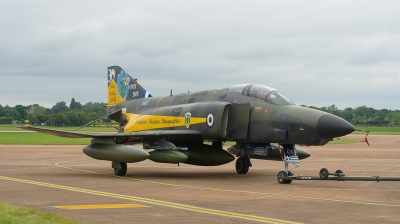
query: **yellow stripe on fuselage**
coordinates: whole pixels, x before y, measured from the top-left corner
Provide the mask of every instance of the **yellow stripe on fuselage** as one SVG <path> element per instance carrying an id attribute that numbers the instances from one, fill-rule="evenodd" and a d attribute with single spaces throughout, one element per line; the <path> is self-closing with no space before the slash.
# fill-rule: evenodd
<path id="1" fill-rule="evenodd" d="M 185 116 L 173 116 L 151 115 L 143 115 L 139 114 L 123 113 L 128 118 L 128 122 L 124 128 L 124 132 L 134 132 L 138 131 L 158 129 L 165 128 L 178 127 L 185 126 Z M 198 117 L 190 117 L 190 125 L 198 124 L 206 122 L 206 118 Z"/>

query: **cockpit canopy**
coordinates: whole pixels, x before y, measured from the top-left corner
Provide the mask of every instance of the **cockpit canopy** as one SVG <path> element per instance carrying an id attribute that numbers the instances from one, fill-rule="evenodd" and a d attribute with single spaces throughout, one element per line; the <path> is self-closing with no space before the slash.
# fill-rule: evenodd
<path id="1" fill-rule="evenodd" d="M 279 105 L 294 105 L 294 102 L 288 98 L 285 94 L 273 88 L 267 86 L 261 85 L 244 84 L 240 84 L 238 85 L 230 86 L 229 91 L 237 93 L 246 96 L 255 97 L 265 101 L 272 104 Z"/>

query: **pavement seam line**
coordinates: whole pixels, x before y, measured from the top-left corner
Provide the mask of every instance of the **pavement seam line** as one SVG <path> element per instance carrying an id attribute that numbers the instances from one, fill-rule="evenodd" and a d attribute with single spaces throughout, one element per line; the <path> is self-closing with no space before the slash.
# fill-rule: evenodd
<path id="1" fill-rule="evenodd" d="M 253 215 L 249 215 L 231 212 L 219 210 L 205 208 L 183 204 L 165 201 L 133 196 L 104 192 L 86 189 L 48 183 L 16 178 L 8 177 L 4 176 L 0 176 L 0 179 L 10 181 L 40 186 L 71 191 L 76 192 L 84 193 L 94 195 L 109 197 L 140 202 L 150 204 L 190 211 L 201 213 L 208 214 L 225 217 L 245 220 L 268 223 L 279 223 L 298 224 L 302 222 L 295 222 Z"/>
<path id="2" fill-rule="evenodd" d="M 60 165 L 61 164 L 71 162 L 80 161 L 86 159 L 81 159 L 79 160 L 74 160 L 66 161 L 55 163 L 53 165 L 60 168 L 68 169 L 83 172 L 90 173 L 118 178 L 146 183 L 161 185 L 175 187 L 204 190 L 216 191 L 236 193 L 241 193 L 272 196 L 281 197 L 297 198 L 314 200 L 335 202 L 348 203 L 368 205 L 378 206 L 393 207 L 400 207 L 400 205 L 371 202 L 364 202 L 358 201 L 344 200 L 329 198 L 324 198 L 308 196 L 293 195 L 273 193 L 246 191 L 235 190 L 225 189 L 212 188 L 202 187 L 183 185 L 174 184 L 145 180 L 141 179 L 131 178 L 121 176 L 117 176 L 109 174 L 86 170 L 78 169 Z"/>
<path id="3" fill-rule="evenodd" d="M 147 205 L 137 204 L 90 204 L 88 205 L 64 205 L 52 206 L 52 207 L 63 210 L 82 210 L 103 209 L 109 209 L 128 208 L 149 208 L 151 207 Z"/>

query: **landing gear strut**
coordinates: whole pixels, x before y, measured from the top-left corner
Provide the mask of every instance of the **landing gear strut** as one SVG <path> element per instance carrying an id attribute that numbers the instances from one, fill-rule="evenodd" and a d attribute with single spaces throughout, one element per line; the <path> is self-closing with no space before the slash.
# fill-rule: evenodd
<path id="1" fill-rule="evenodd" d="M 125 175 L 127 171 L 127 163 L 119 162 L 112 162 L 112 168 L 114 168 L 114 173 L 118 176 L 125 176 Z"/>
<path id="2" fill-rule="evenodd" d="M 236 161 L 235 167 L 238 174 L 246 174 L 248 172 L 249 168 L 251 165 L 250 159 L 248 155 L 243 155 L 239 157 L 238 158 Z"/>
<path id="3" fill-rule="evenodd" d="M 294 164 L 298 163 L 298 159 L 296 151 L 294 147 L 294 145 L 283 145 L 283 153 L 281 152 L 282 158 L 285 164 L 285 169 L 284 171 L 280 171 L 277 176 L 277 179 L 280 184 L 290 184 L 292 181 L 292 179 L 287 178 L 294 175 L 289 169 L 289 163 L 293 163 Z M 278 146 L 280 151 L 281 151 L 280 149 L 281 146 Z"/>

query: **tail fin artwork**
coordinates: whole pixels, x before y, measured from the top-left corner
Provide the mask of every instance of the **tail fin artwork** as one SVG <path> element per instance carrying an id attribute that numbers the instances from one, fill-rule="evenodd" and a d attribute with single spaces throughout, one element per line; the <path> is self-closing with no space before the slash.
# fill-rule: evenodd
<path id="1" fill-rule="evenodd" d="M 109 66 L 108 69 L 108 106 L 110 106 L 122 102 L 133 99 L 146 98 L 153 96 L 148 92 L 140 85 L 137 83 L 137 79 L 134 79 L 128 74 L 119 66 Z"/>

